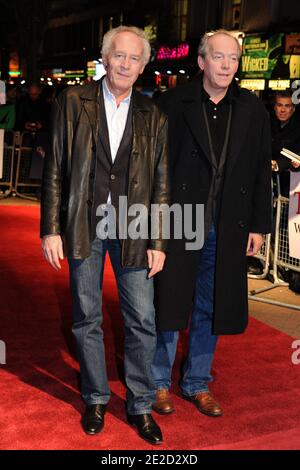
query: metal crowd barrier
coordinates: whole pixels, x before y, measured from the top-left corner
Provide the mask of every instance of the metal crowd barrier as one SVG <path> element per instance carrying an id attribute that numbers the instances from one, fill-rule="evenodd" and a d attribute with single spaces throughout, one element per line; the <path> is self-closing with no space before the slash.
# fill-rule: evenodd
<path id="1" fill-rule="evenodd" d="M 289 207 L 289 199 L 282 196 L 279 196 L 277 203 L 276 231 L 277 237 L 275 238 L 274 257 L 274 279 L 277 283 L 279 281 L 278 274 L 278 267 L 286 268 L 300 273 L 300 260 L 292 257 L 289 254 L 289 242 L 288 229 Z"/>
<path id="2" fill-rule="evenodd" d="M 288 286 L 289 284 L 281 279 L 278 274 L 278 269 L 279 267 L 293 271 L 300 272 L 300 260 L 292 257 L 289 254 L 288 220 L 289 208 L 289 199 L 279 195 L 276 199 L 276 221 L 275 232 L 274 249 L 273 270 L 273 284 L 269 287 L 250 291 L 248 298 L 252 300 L 293 309 L 296 310 L 300 310 L 300 305 L 291 304 L 262 297 L 256 297 L 257 295 L 275 288 L 277 287 Z M 269 247 L 269 257 L 270 255 L 270 245 Z"/>
<path id="3" fill-rule="evenodd" d="M 0 199 L 7 197 L 14 192 L 13 180 L 14 174 L 14 163 L 16 140 L 17 136 L 15 132 L 11 130 L 6 130 L 4 133 L 4 141 L 3 164 L 3 170 L 2 177 L 0 180 Z"/>
<path id="4" fill-rule="evenodd" d="M 6 130 L 4 134 L 3 174 L 0 180 L 0 199 L 7 197 L 10 195 L 32 200 L 38 200 L 41 188 L 41 178 L 31 177 L 32 158 L 35 151 L 35 134 L 28 132 L 24 132 L 22 133 L 11 130 Z"/>
<path id="5" fill-rule="evenodd" d="M 22 198 L 33 200 L 38 200 L 39 193 L 41 188 L 41 179 L 33 178 L 30 177 L 30 173 L 32 160 L 34 149 L 35 134 L 24 131 L 20 136 L 20 140 L 19 145 L 16 149 L 17 157 L 16 169 L 15 188 L 16 195 Z"/>
<path id="6" fill-rule="evenodd" d="M 270 264 L 271 239 L 271 235 L 269 234 L 264 237 L 265 238 L 264 242 L 260 250 L 254 257 L 260 261 L 262 266 L 262 273 L 260 274 L 248 274 L 248 277 L 254 279 L 264 279 L 268 276 Z"/>

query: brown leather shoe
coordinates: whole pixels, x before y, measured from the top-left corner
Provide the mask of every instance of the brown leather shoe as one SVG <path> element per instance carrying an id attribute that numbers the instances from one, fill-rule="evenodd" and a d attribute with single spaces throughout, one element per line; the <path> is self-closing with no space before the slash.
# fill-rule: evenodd
<path id="1" fill-rule="evenodd" d="M 221 407 L 216 401 L 210 392 L 200 392 L 193 396 L 182 396 L 187 400 L 193 402 L 199 411 L 204 414 L 209 416 L 216 417 L 220 416 L 224 413 Z"/>
<path id="2" fill-rule="evenodd" d="M 175 409 L 173 403 L 171 399 L 170 394 L 168 389 L 158 389 L 156 393 L 156 401 L 152 406 L 153 410 L 160 414 L 169 414 L 175 411 Z"/>

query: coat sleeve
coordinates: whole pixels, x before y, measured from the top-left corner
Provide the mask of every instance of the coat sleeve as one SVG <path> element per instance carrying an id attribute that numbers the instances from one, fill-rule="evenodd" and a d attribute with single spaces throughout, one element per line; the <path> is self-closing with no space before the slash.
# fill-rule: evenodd
<path id="1" fill-rule="evenodd" d="M 61 234 L 60 218 L 61 204 L 61 196 L 62 178 L 64 171 L 66 158 L 65 131 L 65 123 L 66 121 L 63 110 L 63 101 L 61 96 L 53 102 L 50 125 L 50 142 L 49 149 L 45 156 L 42 184 L 41 211 L 40 236 Z"/>
<path id="2" fill-rule="evenodd" d="M 165 251 L 167 250 L 168 241 L 163 233 L 163 220 L 168 221 L 168 213 L 170 201 L 169 159 L 168 144 L 168 128 L 167 117 L 163 114 L 160 115 L 159 127 L 155 153 L 154 172 L 152 199 L 151 204 L 154 209 L 151 213 L 151 228 L 150 249 Z"/>
<path id="3" fill-rule="evenodd" d="M 258 149 L 260 153 L 257 167 L 252 204 L 252 217 L 250 225 L 250 232 L 255 233 L 261 233 L 266 234 L 271 232 L 272 202 L 271 179 L 271 160 L 272 156 L 271 147 L 271 132 L 269 118 L 266 112 L 264 112 L 264 116 L 260 141 L 260 150 Z"/>

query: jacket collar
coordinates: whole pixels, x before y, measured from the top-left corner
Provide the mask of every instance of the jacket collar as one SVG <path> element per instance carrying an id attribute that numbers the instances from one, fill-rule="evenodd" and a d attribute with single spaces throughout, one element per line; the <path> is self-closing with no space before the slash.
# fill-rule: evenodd
<path id="1" fill-rule="evenodd" d="M 101 96 L 102 82 L 105 76 L 104 75 L 101 79 L 90 83 L 86 85 L 82 88 L 82 92 L 79 97 L 84 100 L 99 101 Z M 133 88 L 132 92 L 133 106 L 134 111 L 149 111 L 149 107 L 147 107 L 144 97 L 138 92 Z"/>
<path id="2" fill-rule="evenodd" d="M 212 165 L 207 134 L 202 107 L 203 94 L 202 93 L 202 76 L 192 82 L 186 87 L 182 96 L 183 110 L 183 116 L 193 135 L 196 141 L 203 151 L 208 161 Z M 238 156 L 242 146 L 251 121 L 251 111 L 242 98 L 242 93 L 234 79 L 231 85 L 231 94 L 233 109 L 233 113 L 231 125 L 230 136 L 227 154 L 227 169 L 226 173 L 230 174 Z"/>
<path id="3" fill-rule="evenodd" d="M 80 98 L 83 102 L 83 107 L 88 117 L 92 131 L 94 145 L 97 147 L 99 133 L 101 114 L 102 114 L 102 124 L 107 127 L 106 121 L 103 117 L 104 107 L 102 89 L 102 81 L 104 77 L 103 77 L 98 81 L 93 82 L 87 85 L 81 90 Z M 132 112 L 133 134 L 133 149 L 138 146 L 136 140 L 138 136 L 148 135 L 151 131 L 149 127 L 150 126 L 148 117 L 149 107 L 147 100 L 140 93 L 133 89 L 132 92 Z M 109 159 L 110 157 L 109 144 L 107 136 L 108 136 L 108 129 L 104 134 L 100 136 L 103 146 Z"/>
<path id="4" fill-rule="evenodd" d="M 190 83 L 190 86 L 186 88 L 186 91 L 184 95 L 182 100 L 185 102 L 194 102 L 200 100 L 205 100 L 209 99 L 209 95 L 205 90 L 203 86 L 203 79 L 202 75 L 200 75 Z M 239 87 L 237 84 L 234 78 L 229 87 L 224 99 L 231 101 L 237 100 L 240 96 L 241 92 Z"/>
<path id="5" fill-rule="evenodd" d="M 82 91 L 80 94 L 80 98 L 84 100 L 88 100 L 97 101 L 100 97 L 101 86 L 99 85 L 101 84 L 104 77 L 103 76 L 100 80 L 94 81 L 82 87 Z"/>

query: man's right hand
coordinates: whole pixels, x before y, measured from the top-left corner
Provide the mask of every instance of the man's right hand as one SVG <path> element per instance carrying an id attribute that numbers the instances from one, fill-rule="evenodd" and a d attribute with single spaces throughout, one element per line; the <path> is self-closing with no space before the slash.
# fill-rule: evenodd
<path id="1" fill-rule="evenodd" d="M 291 165 L 294 166 L 292 167 L 296 169 L 300 167 L 300 163 L 293 161 L 291 161 Z"/>
<path id="2" fill-rule="evenodd" d="M 61 265 L 59 261 L 64 259 L 63 251 L 63 247 L 62 240 L 60 235 L 47 235 L 42 238 L 42 248 L 43 254 L 47 262 L 56 270 L 61 269 Z"/>

